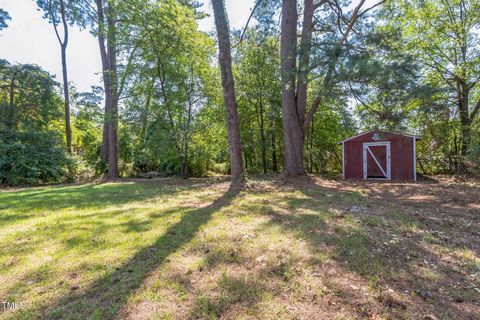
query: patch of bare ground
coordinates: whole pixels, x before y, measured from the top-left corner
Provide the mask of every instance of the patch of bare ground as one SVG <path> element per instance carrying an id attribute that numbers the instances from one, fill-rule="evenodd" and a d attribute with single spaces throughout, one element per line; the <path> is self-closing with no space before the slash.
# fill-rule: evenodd
<path id="1" fill-rule="evenodd" d="M 377 183 L 354 181 L 338 181 L 311 176 L 304 178 L 250 181 L 246 188 L 229 207 L 222 209 L 220 220 L 214 219 L 185 250 L 174 255 L 163 267 L 152 274 L 131 302 L 125 305 L 120 314 L 124 319 L 149 319 L 159 314 L 174 318 L 269 319 L 478 319 L 480 312 L 480 259 L 479 190 L 477 184 L 459 182 L 445 178 L 415 183 Z M 145 307 L 145 293 L 156 287 L 161 287 L 157 302 L 153 306 Z"/>
<path id="2" fill-rule="evenodd" d="M 92 271 L 86 278 L 84 268 L 73 269 L 80 289 L 52 297 L 52 303 L 28 311 L 50 319 L 77 318 L 111 319 L 480 319 L 480 201 L 479 185 L 471 181 L 461 181 L 440 177 L 415 183 L 344 181 L 309 176 L 300 178 L 252 178 L 242 190 L 230 190 L 226 179 L 180 180 L 176 179 L 130 180 L 125 183 L 139 184 L 129 189 L 129 198 L 107 198 L 105 211 L 121 202 L 126 211 L 117 227 L 113 222 L 121 217 L 116 214 L 109 218 L 110 234 L 117 236 L 111 243 L 106 271 L 102 277 Z M 137 241 L 133 249 L 125 242 L 118 248 L 121 233 Z M 106 197 L 117 192 L 113 185 L 103 191 Z M 78 194 L 78 209 L 88 204 Z M 100 256 L 90 263 L 100 269 Z M 136 220 L 141 213 L 145 217 L 142 225 Z M 90 218 L 82 215 L 82 222 L 85 226 Z M 120 247 L 124 256 L 114 255 Z M 113 269 L 110 261 L 120 261 Z M 148 245 L 141 240 L 147 235 Z"/>

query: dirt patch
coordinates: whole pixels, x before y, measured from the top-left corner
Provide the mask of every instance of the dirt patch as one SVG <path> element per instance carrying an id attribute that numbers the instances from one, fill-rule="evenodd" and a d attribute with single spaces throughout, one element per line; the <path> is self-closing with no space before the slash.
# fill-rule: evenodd
<path id="1" fill-rule="evenodd" d="M 62 249 L 59 254 L 51 250 L 52 259 L 2 291 L 16 299 L 38 298 L 27 311 L 30 318 L 187 319 L 477 319 L 480 312 L 480 186 L 472 181 L 461 181 L 440 177 L 416 183 L 346 181 L 310 176 L 298 178 L 254 178 L 241 190 L 229 191 L 229 184 L 224 178 L 183 180 L 171 178 L 144 180 L 132 179 L 95 188 L 69 190 L 67 186 L 49 188 L 50 196 L 39 189 L 23 195 L 8 194 L 1 210 L 7 212 L 2 232 L 26 229 L 35 241 L 25 242 L 23 235 L 14 233 L 7 244 L 18 253 L 0 261 L 5 268 L 15 271 L 19 262 L 31 266 L 27 250 L 42 250 L 55 246 Z M 34 228 L 22 220 L 20 204 L 29 209 L 48 205 L 50 214 L 44 214 L 45 223 Z M 0 312 L 0 318 L 17 319 L 15 312 Z M 71 232 L 83 230 L 73 243 Z M 53 292 L 47 300 L 37 292 Z M 62 273 L 58 273 L 66 262 L 70 266 Z M 60 226 L 73 218 L 76 223 Z M 98 207 L 91 208 L 93 200 Z"/>
<path id="2" fill-rule="evenodd" d="M 316 177 L 306 178 L 280 182 L 289 188 L 303 190 L 308 194 L 334 191 L 359 193 L 362 197 L 332 202 L 331 207 L 337 220 L 343 219 L 346 215 L 362 224 L 362 232 L 367 240 L 364 245 L 380 260 L 382 267 L 375 275 L 377 283 L 374 287 L 374 293 L 383 307 L 376 305 L 377 312 L 391 314 L 401 318 L 416 319 L 430 315 L 451 319 L 478 319 L 480 298 L 480 187 L 473 181 L 460 182 L 444 177 L 439 177 L 435 180 L 415 183 L 340 181 L 327 180 Z"/>

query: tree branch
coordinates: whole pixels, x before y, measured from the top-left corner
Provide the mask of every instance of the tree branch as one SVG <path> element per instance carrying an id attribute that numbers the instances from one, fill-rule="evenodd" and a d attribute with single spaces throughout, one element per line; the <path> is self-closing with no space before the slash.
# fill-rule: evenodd
<path id="1" fill-rule="evenodd" d="M 63 46 L 63 43 L 59 34 L 57 27 L 57 23 L 55 18 L 56 18 L 54 14 L 52 0 L 49 0 L 48 5 L 48 10 L 52 20 L 52 22 L 57 39 L 60 45 Z"/>
<path id="2" fill-rule="evenodd" d="M 62 44 L 61 44 L 66 50 L 67 44 L 68 46 L 69 36 L 68 25 L 66 17 L 65 6 L 65 4 L 63 0 L 60 0 L 60 8 L 61 16 L 64 32 L 64 39 Z"/>
<path id="3" fill-rule="evenodd" d="M 132 50 L 128 59 L 126 67 L 121 79 L 118 95 L 119 96 L 121 95 L 124 89 L 126 81 L 126 79 L 130 70 L 131 65 L 136 52 L 139 47 L 137 43 L 134 48 Z"/>
<path id="4" fill-rule="evenodd" d="M 358 13 L 361 8 L 364 4 L 366 0 L 361 0 L 357 7 L 354 10 L 351 18 L 346 31 L 344 34 L 342 40 L 341 38 L 341 43 L 345 42 L 348 37 L 349 34 L 353 28 L 354 25 L 358 17 Z"/>
<path id="5" fill-rule="evenodd" d="M 321 1 L 316 4 L 314 4 L 313 9 L 316 10 L 324 4 L 327 4 L 325 3 L 329 2 L 329 0 L 323 0 Z"/>
<path id="6" fill-rule="evenodd" d="M 262 0 L 257 0 L 254 7 L 251 12 L 245 26 L 243 30 L 240 38 L 238 43 L 237 43 L 231 48 L 235 48 L 242 43 L 244 37 L 251 19 L 252 18 L 254 13 L 258 7 Z"/>
<path id="7" fill-rule="evenodd" d="M 480 99 L 479 99 L 476 104 L 470 116 L 470 118 L 472 122 L 476 119 L 475 118 L 480 111 Z"/>
<path id="8" fill-rule="evenodd" d="M 367 13 L 369 11 L 370 11 L 376 7 L 381 5 L 382 4 L 386 2 L 386 0 L 382 0 L 372 6 L 366 9 L 357 16 L 360 17 Z"/>
<path id="9" fill-rule="evenodd" d="M 306 115 L 303 124 L 302 129 L 303 127 L 303 132 L 306 133 L 310 124 L 313 119 L 314 116 L 317 111 L 320 104 L 321 103 L 322 95 L 318 95 L 314 100 L 310 109 Z M 330 64 L 327 72 L 323 81 L 322 85 L 321 85 L 323 89 L 327 88 L 329 86 L 332 79 L 336 64 L 339 58 L 340 54 L 341 53 L 337 53 L 337 55 L 332 59 L 334 59 Z"/>

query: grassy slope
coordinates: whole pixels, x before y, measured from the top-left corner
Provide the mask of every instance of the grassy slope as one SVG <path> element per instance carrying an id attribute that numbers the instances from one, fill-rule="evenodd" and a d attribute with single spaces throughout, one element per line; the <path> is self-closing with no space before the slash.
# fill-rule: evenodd
<path id="1" fill-rule="evenodd" d="M 283 319 L 302 318 L 321 319 L 394 318 L 417 319 L 430 314 L 446 319 L 474 319 L 480 312 L 479 304 L 480 268 L 478 233 L 478 186 L 446 185 L 355 184 L 309 178 L 295 181 L 254 181 L 242 192 L 228 191 L 228 184 L 220 180 L 201 180 L 184 181 L 173 179 L 49 187 L 0 192 L 0 301 L 22 302 L 22 308 L 11 310 L 0 309 L 0 319 L 69 319 L 234 318 Z"/>

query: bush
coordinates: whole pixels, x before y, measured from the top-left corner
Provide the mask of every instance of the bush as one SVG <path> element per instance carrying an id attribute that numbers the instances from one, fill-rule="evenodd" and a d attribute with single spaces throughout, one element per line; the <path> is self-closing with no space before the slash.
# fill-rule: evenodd
<path id="1" fill-rule="evenodd" d="M 17 132 L 5 131 L 0 133 L 0 184 L 14 186 L 58 182 L 68 179 L 68 168 L 74 168 L 74 161 L 69 157 L 64 148 L 58 135 L 54 132 L 41 132 L 33 130 L 29 130 L 25 132 Z"/>
<path id="2" fill-rule="evenodd" d="M 480 144 L 476 143 L 478 144 L 473 144 L 469 154 L 469 157 L 467 165 L 469 169 L 470 173 L 476 176 L 480 176 Z"/>
<path id="3" fill-rule="evenodd" d="M 69 178 L 71 178 L 75 181 L 80 182 L 85 182 L 90 181 L 99 176 L 99 174 L 96 166 L 92 165 L 85 159 L 78 155 L 71 155 L 71 159 L 74 165 L 70 167 Z"/>

